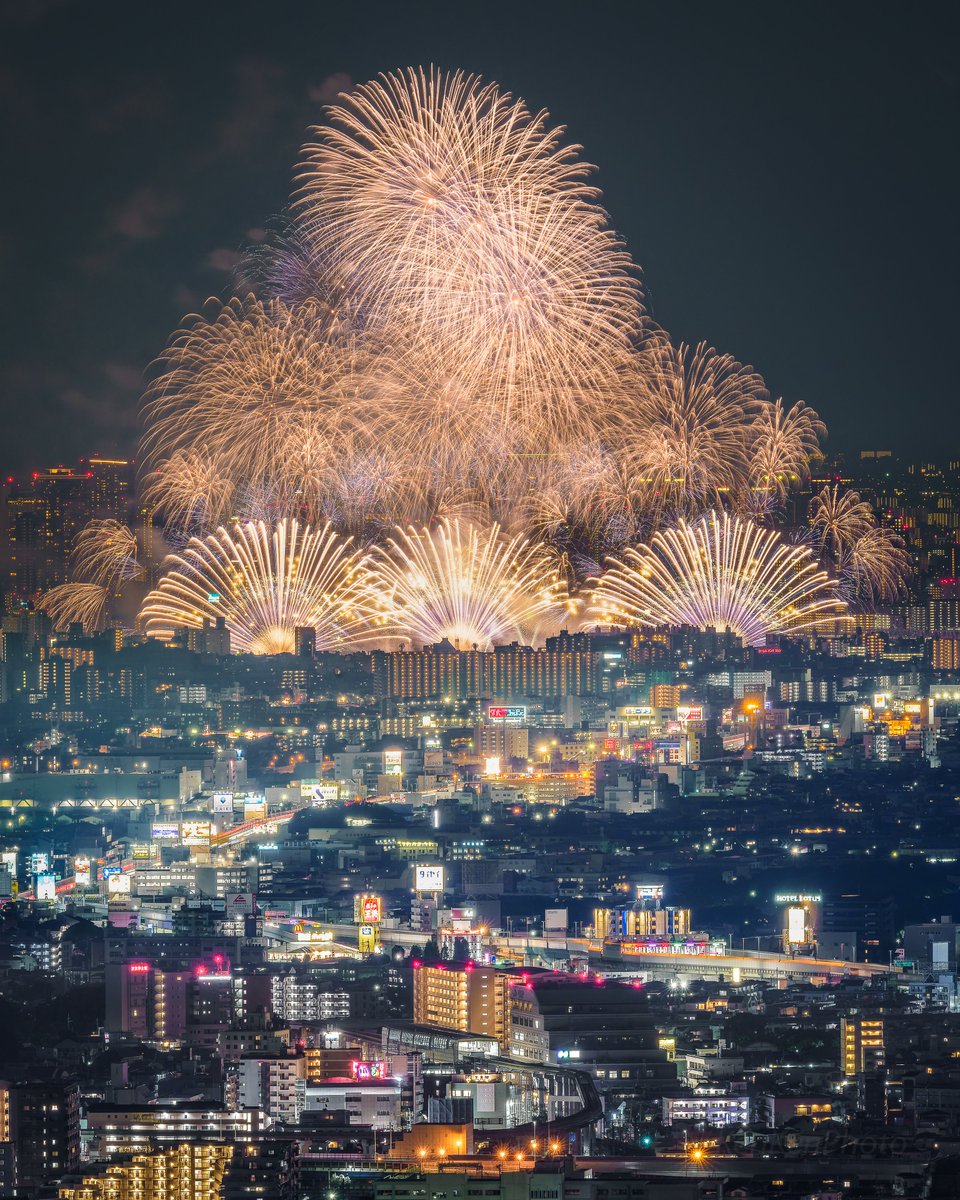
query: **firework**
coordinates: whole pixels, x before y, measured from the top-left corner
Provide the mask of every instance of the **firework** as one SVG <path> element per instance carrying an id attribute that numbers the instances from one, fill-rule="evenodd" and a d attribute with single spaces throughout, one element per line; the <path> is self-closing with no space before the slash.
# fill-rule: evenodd
<path id="1" fill-rule="evenodd" d="M 641 312 L 631 262 L 608 226 L 595 189 L 584 183 L 588 169 L 576 156 L 579 148 L 562 145 L 562 129 L 549 127 L 547 113 L 531 114 L 523 103 L 472 76 L 408 70 L 362 85 L 328 110 L 328 122 L 305 147 L 297 212 L 310 241 L 323 246 L 338 275 L 349 278 L 352 299 L 370 327 L 416 335 L 441 348 L 468 396 L 476 396 L 474 437 L 489 427 L 510 431 L 516 442 L 528 431 L 582 427 L 585 408 L 606 392 L 613 368 L 625 355 Z"/>
<path id="2" fill-rule="evenodd" d="M 125 525 L 113 519 L 97 519 L 87 523 L 77 536 L 73 552 L 73 572 L 80 580 L 95 584 L 111 592 L 116 592 L 126 583 L 142 578 L 143 572 L 139 561 L 136 535 Z"/>
<path id="3" fill-rule="evenodd" d="M 39 598 L 38 607 L 49 615 L 57 631 L 62 632 L 72 625 L 80 624 L 88 635 L 102 628 L 111 591 L 99 583 L 71 582 L 51 588 Z"/>
<path id="4" fill-rule="evenodd" d="M 879 600 L 895 598 L 903 590 L 905 578 L 911 570 L 910 558 L 901 538 L 888 528 L 874 527 L 854 542 L 847 557 L 840 565 L 842 574 L 849 582 L 852 596 L 869 605 Z"/>
<path id="5" fill-rule="evenodd" d="M 593 618 L 602 623 L 655 627 L 682 626 L 732 631 L 750 645 L 761 644 L 770 633 L 801 633 L 814 627 L 820 618 L 843 611 L 834 583 L 806 548 L 783 544 L 780 535 L 725 512 L 711 512 L 690 523 L 683 520 L 674 528 L 655 534 L 650 544 L 628 549 L 621 560 L 611 560 L 611 566 L 598 582 L 589 608 Z"/>
<path id="6" fill-rule="evenodd" d="M 359 331 L 362 323 L 354 307 L 348 286 L 339 275 L 324 246 L 311 240 L 295 219 L 287 215 L 260 243 L 251 248 L 242 260 L 237 270 L 238 294 L 253 293 L 267 301 L 278 300 L 288 309 L 306 305 L 317 309 L 325 326 L 342 335 L 351 335 Z"/>
<path id="7" fill-rule="evenodd" d="M 808 513 L 809 524 L 823 552 L 836 561 L 841 562 L 849 556 L 855 544 L 876 526 L 872 507 L 855 490 L 843 491 L 838 485 L 826 485 L 811 501 Z"/>
<path id="8" fill-rule="evenodd" d="M 800 402 L 789 408 L 784 407 L 781 399 L 773 403 L 762 404 L 753 428 L 751 440 L 751 481 L 754 488 L 768 493 L 777 501 L 781 501 L 794 486 L 808 476 L 810 459 L 819 452 L 820 440 L 826 433 L 826 427 L 814 411 Z"/>
<path id="9" fill-rule="evenodd" d="M 230 302 L 210 321 L 198 315 L 176 335 L 161 361 L 162 371 L 148 394 L 145 410 L 146 430 L 142 445 L 151 500 L 167 514 L 192 515 L 191 504 L 201 512 L 201 519 L 224 516 L 240 488 L 256 496 L 269 495 L 288 512 L 294 509 L 304 484 L 292 449 L 309 433 L 327 447 L 363 418 L 366 401 L 359 351 L 351 339 L 341 339 L 317 307 L 288 308 L 279 301 L 251 300 Z"/>
<path id="10" fill-rule="evenodd" d="M 387 75 L 340 96 L 303 150 L 297 196 L 278 224 L 242 262 L 236 278 L 243 298 L 188 320 L 163 355 L 145 403 L 144 492 L 183 554 L 148 604 L 151 629 L 168 634 L 177 611 L 150 608 L 181 596 L 193 623 L 227 612 L 219 584 L 215 611 L 203 608 L 184 580 L 201 579 L 207 561 L 239 562 L 227 525 L 247 555 L 298 528 L 331 525 L 360 544 L 389 542 L 373 554 L 381 592 L 375 617 L 383 637 L 475 644 L 539 636 L 565 613 L 557 578 L 573 589 L 613 551 L 629 557 L 663 551 L 670 540 L 722 525 L 720 516 L 697 522 L 706 509 L 738 514 L 723 534 L 723 553 L 747 556 L 718 568 L 728 589 L 735 570 L 775 577 L 777 553 L 801 555 L 792 565 L 805 578 L 811 552 L 763 542 L 747 514 L 775 522 L 816 454 L 825 428 L 811 408 L 771 400 L 762 378 L 750 367 L 707 346 L 676 345 L 644 315 L 635 270 L 607 220 L 586 166 L 547 116 L 473 76 L 412 69 Z M 894 535 L 877 529 L 868 505 L 827 488 L 811 505 L 811 536 L 853 600 L 892 594 L 906 558 Z M 760 601 L 771 589 L 754 587 L 747 600 L 715 596 L 750 628 L 797 628 L 814 597 Z M 257 570 L 236 566 L 237 646 L 289 645 L 289 622 L 243 615 L 256 590 Z M 119 533 L 115 547 L 88 544 L 78 556 L 83 580 L 102 584 L 128 569 Z M 680 518 L 680 530 L 653 535 Z M 366 635 L 348 620 L 349 637 Z M 621 550 L 646 539 L 650 548 Z"/>
<path id="11" fill-rule="evenodd" d="M 763 379 L 747 366 L 702 344 L 693 349 L 684 345 L 674 346 L 658 332 L 638 355 L 639 369 L 635 377 L 635 411 L 625 428 L 622 451 L 632 470 L 638 503 L 659 513 L 691 515 L 722 495 L 734 502 L 747 494 L 755 423 L 769 401 Z"/>
<path id="12" fill-rule="evenodd" d="M 184 530 L 209 528 L 225 520 L 232 513 L 235 485 L 228 475 L 229 463 L 227 455 L 222 463 L 210 454 L 190 449 L 176 449 L 163 458 L 155 454 L 153 469 L 145 473 L 143 484 L 143 498 L 149 510 L 162 512 L 170 528 Z"/>
<path id="13" fill-rule="evenodd" d="M 140 622 L 148 635 L 168 641 L 179 628 L 201 628 L 205 622 L 224 618 L 235 651 L 259 654 L 292 653 L 297 626 L 315 629 L 318 649 L 347 648 L 362 640 L 366 627 L 365 575 L 360 553 L 328 525 L 316 530 L 285 519 L 271 529 L 264 522 L 250 522 L 230 532 L 224 526 L 204 538 L 193 538 L 181 553 L 168 557 L 166 573 L 141 607 Z"/>
<path id="14" fill-rule="evenodd" d="M 440 523 L 436 529 L 399 528 L 384 548 L 374 551 L 370 559 L 371 592 L 381 603 L 380 630 L 383 637 L 407 639 L 417 645 L 430 645 L 445 639 L 462 648 L 490 649 L 494 644 L 514 641 L 533 643 L 558 627 L 566 613 L 565 596 L 549 551 L 521 536 L 507 537 L 496 524 L 484 530 L 455 519 Z"/>

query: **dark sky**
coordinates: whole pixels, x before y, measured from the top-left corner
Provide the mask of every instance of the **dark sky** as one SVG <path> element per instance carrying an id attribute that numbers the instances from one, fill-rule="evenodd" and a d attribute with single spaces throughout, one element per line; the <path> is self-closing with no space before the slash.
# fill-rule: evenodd
<path id="1" fill-rule="evenodd" d="M 8 0 L 0 27 L 2 343 L 0 349 L 1 470 L 18 470 L 135 445 L 141 374 L 185 311 L 226 288 L 238 248 L 284 204 L 302 132 L 337 88 L 396 66 L 432 63 L 477 71 L 552 113 L 597 165 L 605 204 L 640 265 L 656 318 L 679 339 L 708 341 L 762 370 L 773 392 L 814 405 L 830 424 L 832 449 L 880 445 L 915 453 L 960 455 L 960 412 L 955 381 L 958 274 L 958 23 L 955 6 L 933 3 L 912 8 L 874 3 L 792 4 L 626 0 L 622 3 L 324 2 Z"/>

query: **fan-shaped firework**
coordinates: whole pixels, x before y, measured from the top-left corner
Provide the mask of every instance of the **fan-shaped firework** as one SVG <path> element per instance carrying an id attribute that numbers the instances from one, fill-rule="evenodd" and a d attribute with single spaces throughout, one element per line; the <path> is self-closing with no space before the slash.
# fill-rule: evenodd
<path id="1" fill-rule="evenodd" d="M 605 392 L 639 318 L 639 305 L 631 266 L 597 202 L 598 192 L 584 183 L 588 168 L 576 159 L 577 148 L 561 145 L 562 129 L 549 127 L 546 113 L 531 114 L 523 103 L 472 76 L 408 70 L 361 86 L 328 110 L 328 122 L 305 148 L 298 210 L 309 238 L 324 247 L 351 284 L 352 297 L 372 327 L 419 333 L 442 348 L 468 393 L 480 396 L 474 415 L 475 436 L 487 429 L 510 430 L 514 442 L 525 441 L 528 428 L 540 431 L 582 427 L 584 406 Z"/>
<path id="2" fill-rule="evenodd" d="M 615 560 L 598 582 L 590 604 L 590 614 L 602 623 L 657 627 L 682 626 L 732 631 L 749 644 L 761 644 L 769 634 L 802 632 L 815 626 L 819 619 L 842 612 L 844 605 L 838 598 L 834 583 L 805 548 L 783 544 L 779 534 L 727 513 L 711 512 L 690 523 L 681 520 L 677 527 L 655 534 L 650 544 L 627 550 L 620 561 Z"/>
<path id="3" fill-rule="evenodd" d="M 97 583 L 71 582 L 56 586 L 43 593 L 38 602 L 38 607 L 50 617 L 56 631 L 61 632 L 75 624 L 81 625 L 87 635 L 102 628 L 111 591 Z"/>
<path id="4" fill-rule="evenodd" d="M 260 655 L 293 652 L 296 627 L 315 629 L 318 649 L 348 648 L 365 639 L 366 623 L 365 577 L 360 553 L 328 526 L 316 530 L 286 519 L 271 530 L 262 522 L 250 522 L 232 531 L 222 527 L 206 538 L 193 538 L 182 552 L 167 559 L 167 572 L 141 608 L 140 621 L 148 635 L 168 641 L 179 628 L 201 628 L 205 622 L 223 618 L 230 633 L 233 650 Z"/>
<path id="5" fill-rule="evenodd" d="M 384 548 L 374 551 L 370 559 L 371 591 L 381 604 L 380 633 L 385 637 L 408 639 L 418 645 L 433 644 L 445 639 L 464 649 L 475 646 L 486 651 L 494 644 L 513 641 L 533 642 L 555 629 L 566 613 L 565 596 L 548 550 L 519 536 L 508 538 L 496 524 L 485 530 L 453 520 L 441 523 L 435 530 L 409 528 L 399 529 Z"/>

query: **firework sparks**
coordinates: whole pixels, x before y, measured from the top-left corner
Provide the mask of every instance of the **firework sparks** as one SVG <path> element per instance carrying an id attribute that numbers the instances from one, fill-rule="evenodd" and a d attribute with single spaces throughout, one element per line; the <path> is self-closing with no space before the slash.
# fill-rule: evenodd
<path id="1" fill-rule="evenodd" d="M 763 379 L 751 369 L 703 344 L 693 349 L 684 345 L 675 347 L 659 332 L 640 353 L 637 381 L 637 409 L 633 421 L 625 427 L 623 451 L 637 480 L 641 502 L 667 513 L 676 512 L 687 515 L 714 501 L 721 492 L 734 500 L 746 494 L 750 470 L 752 429 L 764 405 L 769 403 Z"/>
<path id="2" fill-rule="evenodd" d="M 547 549 L 520 536 L 506 537 L 496 524 L 485 531 L 455 519 L 441 523 L 436 529 L 399 528 L 384 548 L 374 551 L 370 563 L 372 594 L 379 597 L 382 608 L 380 624 L 383 637 L 408 639 L 418 645 L 430 645 L 445 639 L 462 648 L 490 649 L 494 644 L 515 640 L 531 644 L 556 628 L 568 611 L 553 559 Z"/>
<path id="3" fill-rule="evenodd" d="M 838 485 L 827 485 L 811 500 L 808 516 L 809 523 L 823 551 L 839 563 L 848 557 L 855 543 L 870 532 L 876 526 L 872 507 L 854 490 L 843 491 Z"/>
<path id="4" fill-rule="evenodd" d="M 800 402 L 787 409 L 780 399 L 774 403 L 762 405 L 752 432 L 751 459 L 751 481 L 754 488 L 767 491 L 778 501 L 782 500 L 793 487 L 808 475 L 810 459 L 820 451 L 820 440 L 826 433 L 826 427 L 814 411 Z"/>
<path id="5" fill-rule="evenodd" d="M 142 449 L 149 475 L 148 489 L 154 502 L 167 514 L 189 515 L 191 505 L 221 517 L 241 486 L 256 495 L 277 494 L 277 502 L 291 509 L 304 488 L 304 480 L 290 470 L 291 431 L 299 439 L 305 430 L 315 431 L 326 445 L 353 428 L 364 412 L 363 376 L 357 346 L 334 335 L 315 307 L 288 308 L 276 300 L 267 303 L 251 300 L 231 302 L 211 321 L 198 316 L 177 335 L 161 360 L 164 369 L 149 393 L 145 410 L 146 428 Z"/>
<path id="6" fill-rule="evenodd" d="M 145 403 L 144 495 L 180 546 L 193 533 L 216 559 L 203 534 L 234 519 L 286 530 L 295 520 L 317 529 L 327 521 L 366 544 L 401 529 L 375 557 L 394 607 L 377 618 L 398 637 L 483 644 L 531 633 L 524 607 L 549 593 L 557 568 L 571 585 L 597 571 L 604 555 L 681 518 L 689 522 L 709 508 L 777 520 L 796 482 L 806 478 L 825 428 L 811 408 L 772 400 L 754 369 L 705 345 L 677 346 L 644 315 L 635 271 L 587 179 L 590 170 L 546 116 L 474 76 L 411 69 L 389 74 L 340 96 L 303 150 L 297 197 L 278 225 L 243 261 L 237 278 L 243 293 L 211 315 L 191 317 L 165 351 Z M 826 489 L 811 505 L 812 535 L 855 599 L 893 594 L 907 559 L 893 534 L 877 529 L 868 505 Z M 121 560 L 91 544 L 82 554 L 84 579 L 101 583 Z M 534 552 L 543 558 L 517 583 L 517 562 L 496 558 L 505 545 L 522 566 Z M 505 575 L 499 582 L 473 574 L 490 561 Z M 410 574 L 418 563 L 423 586 L 418 597 Z M 238 632 L 238 646 L 258 640 Z"/>
<path id="7" fill-rule="evenodd" d="M 599 580 L 590 605 L 591 616 L 602 623 L 647 626 L 688 626 L 732 631 L 750 645 L 761 644 L 769 634 L 803 632 L 815 626 L 819 619 L 844 610 L 833 583 L 806 548 L 785 545 L 778 534 L 726 513 L 711 512 L 691 523 L 681 520 L 677 527 L 656 534 L 649 545 L 628 549 Z"/>
<path id="8" fill-rule="evenodd" d="M 81 625 L 87 634 L 101 629 L 105 619 L 110 592 L 107 588 L 97 583 L 72 582 L 52 587 L 39 598 L 38 607 L 50 617 L 56 631 L 62 632 L 75 624 Z"/>
<path id="9" fill-rule="evenodd" d="M 167 572 L 146 599 L 140 611 L 140 622 L 148 635 L 168 641 L 179 628 L 201 628 L 205 622 L 223 618 L 231 635 L 232 648 L 240 653 L 273 654 L 293 652 L 297 626 L 315 629 L 318 649 L 347 648 L 363 640 L 366 629 L 365 575 L 360 553 L 328 525 L 316 530 L 285 519 L 272 529 L 262 522 L 250 522 L 231 532 L 222 527 L 205 538 L 193 538 L 181 553 L 167 559 Z"/>
<path id="10" fill-rule="evenodd" d="M 348 268 L 353 299 L 372 327 L 418 335 L 441 348 L 468 393 L 484 396 L 476 417 L 522 438 L 525 431 L 581 425 L 583 406 L 609 386 L 611 367 L 624 357 L 641 312 L 631 262 L 607 224 L 595 190 L 583 182 L 588 170 L 543 113 L 531 114 L 523 103 L 472 76 L 408 70 L 361 86 L 330 108 L 328 122 L 305 148 L 297 210 L 310 238 Z"/>
<path id="11" fill-rule="evenodd" d="M 853 600 L 869 605 L 880 599 L 891 599 L 902 592 L 905 579 L 911 569 L 910 557 L 901 538 L 890 529 L 874 526 L 855 540 L 838 563 L 839 572 Z"/>
<path id="12" fill-rule="evenodd" d="M 81 580 L 97 585 L 114 593 L 126 583 L 142 578 L 143 573 L 139 560 L 136 534 L 124 524 L 113 519 L 97 519 L 87 523 L 77 536 L 73 553 L 74 574 Z"/>

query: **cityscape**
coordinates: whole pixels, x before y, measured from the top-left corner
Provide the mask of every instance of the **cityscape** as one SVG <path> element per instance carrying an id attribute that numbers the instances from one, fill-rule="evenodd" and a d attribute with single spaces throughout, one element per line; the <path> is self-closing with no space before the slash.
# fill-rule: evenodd
<path id="1" fill-rule="evenodd" d="M 960 439 L 946 393 L 919 449 L 909 414 L 852 394 L 838 407 L 812 334 L 792 344 L 819 364 L 805 399 L 777 394 L 778 352 L 766 377 L 744 357 L 776 295 L 741 297 L 746 343 L 730 354 L 658 295 L 669 261 L 646 274 L 643 246 L 617 231 L 636 197 L 601 193 L 587 135 L 599 99 L 495 46 L 494 29 L 458 15 L 440 38 L 434 4 L 330 16 L 329 35 L 347 70 L 320 71 L 305 120 L 292 119 L 296 61 L 246 57 L 253 26 L 231 47 L 245 92 L 232 125 L 214 121 L 220 165 L 248 182 L 237 249 L 209 252 L 219 287 L 211 299 L 183 286 L 166 329 L 132 311 L 114 334 L 134 359 L 135 421 L 115 403 L 17 401 L 33 357 L 72 355 L 80 377 L 85 348 L 24 339 L 0 374 L 7 432 L 0 507 L 0 1197 L 42 1200 L 929 1200 L 960 1196 Z M 162 124 L 172 71 L 214 52 L 202 12 L 193 51 L 163 33 L 135 83 L 117 62 L 76 93 L 95 140 L 130 121 Z M 126 14 L 98 50 L 78 6 L 67 0 L 3 16 L 24 59 L 51 50 L 46 79 L 75 34 L 97 62 L 142 16 Z M 156 192 L 115 227 L 171 256 L 164 223 L 209 223 L 203 188 Z M 673 63 L 682 53 L 677 16 L 601 5 L 622 22 L 623 54 L 660 37 Z M 236 149 L 267 134 L 294 151 L 282 187 L 264 189 L 267 154 Z M 199 178 L 199 158 L 171 136 L 156 149 Z M 117 281 L 124 271 L 103 247 L 81 269 Z M 515 15 L 517 45 L 530 49 L 532 5 Z M 291 4 L 289 37 L 321 20 Z M 885 303 L 863 283 L 858 308 Z M 551 80 L 566 124 L 549 115 Z"/>

